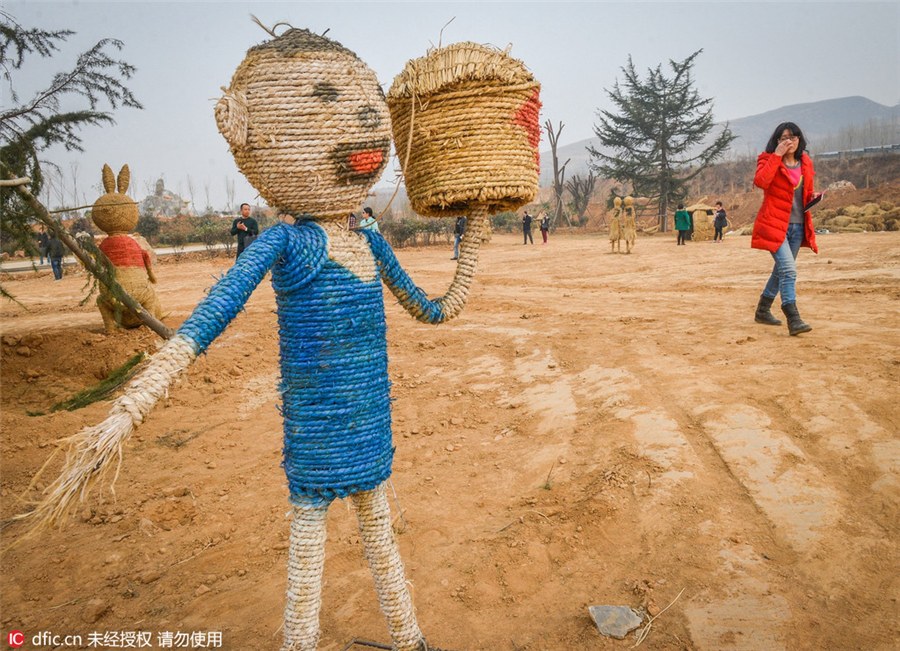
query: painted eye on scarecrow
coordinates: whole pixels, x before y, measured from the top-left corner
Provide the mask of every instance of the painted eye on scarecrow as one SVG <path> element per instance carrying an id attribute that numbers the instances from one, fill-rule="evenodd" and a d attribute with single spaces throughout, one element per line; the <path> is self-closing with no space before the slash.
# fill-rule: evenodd
<path id="1" fill-rule="evenodd" d="M 318 82 L 314 84 L 312 95 L 319 98 L 324 102 L 329 103 L 337 101 L 340 94 L 337 88 L 332 84 L 328 82 Z"/>
<path id="2" fill-rule="evenodd" d="M 364 128 L 371 129 L 377 128 L 381 123 L 381 118 L 375 108 L 370 106 L 364 106 L 359 110 L 358 117 L 359 122 Z"/>

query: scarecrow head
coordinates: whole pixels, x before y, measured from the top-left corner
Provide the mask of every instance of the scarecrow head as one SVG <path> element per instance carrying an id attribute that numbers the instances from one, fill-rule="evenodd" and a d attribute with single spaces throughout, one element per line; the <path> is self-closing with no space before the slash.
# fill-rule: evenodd
<path id="1" fill-rule="evenodd" d="M 92 208 L 91 215 L 92 219 L 98 228 L 110 235 L 126 234 L 136 227 L 139 218 L 139 210 L 137 204 L 126 195 L 130 182 L 130 172 L 127 165 L 122 166 L 117 179 L 114 175 L 112 170 L 108 165 L 104 165 L 102 172 L 103 183 L 106 194 L 97 199 Z"/>
<path id="2" fill-rule="evenodd" d="M 215 112 L 218 128 L 228 142 L 240 170 L 268 203 L 296 216 L 306 214 L 319 221 L 343 219 L 366 198 L 388 161 L 391 129 L 390 118 L 383 92 L 373 71 L 352 52 L 336 42 L 304 29 L 289 29 L 281 35 L 250 49 L 218 103 Z"/>

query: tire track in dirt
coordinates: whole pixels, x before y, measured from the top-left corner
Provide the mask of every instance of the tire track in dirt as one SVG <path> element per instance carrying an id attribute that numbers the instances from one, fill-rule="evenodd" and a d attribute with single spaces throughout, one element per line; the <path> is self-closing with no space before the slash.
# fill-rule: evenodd
<path id="1" fill-rule="evenodd" d="M 811 600 L 833 607 L 837 603 L 859 603 L 869 590 L 869 581 L 876 581 L 883 587 L 896 589 L 896 581 L 878 580 L 878 571 L 872 562 L 876 555 L 896 559 L 896 553 L 884 548 L 879 529 L 854 517 L 855 496 L 839 478 L 825 473 L 815 459 L 775 422 L 783 420 L 782 409 L 769 403 L 768 410 L 722 399 L 729 392 L 727 387 L 704 378 L 700 368 L 671 354 L 664 369 L 654 368 L 653 378 L 665 377 L 662 386 L 678 386 L 679 392 L 667 398 L 681 403 L 685 414 L 699 423 L 697 431 L 704 442 L 712 446 L 731 475 L 769 523 L 776 539 L 796 556 L 794 560 L 807 601 L 790 594 L 787 599 L 770 594 L 775 576 L 760 565 L 738 575 L 734 597 L 705 607 L 694 604 L 685 611 L 694 641 L 700 649 L 719 649 L 727 641 L 727 648 L 751 651 L 783 648 L 784 637 L 776 634 L 779 623 L 789 625 L 790 613 L 808 609 Z M 872 447 L 881 456 L 885 470 L 892 468 L 893 441 L 882 441 L 882 447 Z M 879 637 L 860 632 L 860 641 L 878 649 Z M 813 421 L 813 426 L 834 428 L 834 421 Z M 868 424 L 868 431 L 879 429 L 863 417 L 859 422 Z M 835 572 L 834 560 L 840 557 L 843 568 Z M 755 632 L 752 639 L 740 635 L 750 629 Z M 861 410 L 851 407 L 846 410 L 861 416 Z M 881 485 L 891 485 L 890 474 Z M 820 401 L 815 404 L 821 409 L 828 405 Z M 864 577 L 852 583 L 848 577 Z M 872 627 L 880 617 L 871 617 Z"/>

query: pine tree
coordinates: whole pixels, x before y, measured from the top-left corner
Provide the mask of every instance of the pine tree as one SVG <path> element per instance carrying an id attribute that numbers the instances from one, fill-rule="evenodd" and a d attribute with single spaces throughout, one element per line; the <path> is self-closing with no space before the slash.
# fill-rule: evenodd
<path id="1" fill-rule="evenodd" d="M 660 231 L 666 231 L 669 205 L 686 198 L 688 182 L 723 155 L 736 137 L 726 126 L 710 145 L 701 148 L 714 126 L 711 98 L 701 98 L 694 86 L 692 71 L 694 60 L 703 50 L 699 50 L 680 62 L 668 61 L 674 76 L 666 77 L 661 65 L 649 70 L 645 80 L 636 71 L 630 55 L 627 66 L 621 69 L 625 79 L 621 85 L 618 80 L 607 94 L 617 109 L 616 113 L 603 110 L 598 111 L 599 124 L 595 125 L 594 131 L 602 146 L 613 151 L 611 156 L 589 147 L 592 168 L 604 177 L 631 184 L 634 195 L 647 197 L 658 204 Z"/>
<path id="2" fill-rule="evenodd" d="M 51 58 L 60 44 L 75 33 L 69 30 L 50 31 L 23 27 L 8 13 L 0 11 L 0 75 L 5 86 L 5 101 L 0 113 L 0 177 L 7 179 L 30 177 L 29 191 L 34 197 L 39 196 L 44 182 L 41 153 L 54 145 L 61 145 L 68 150 L 82 151 L 80 132 L 83 127 L 108 125 L 114 123 L 110 110 L 122 106 L 143 108 L 123 82 L 133 75 L 135 68 L 124 61 L 114 59 L 107 51 L 111 49 L 122 50 L 123 42 L 113 39 L 103 39 L 80 55 L 72 68 L 54 75 L 47 84 L 26 101 L 20 101 L 15 89 L 14 76 L 29 55 Z M 14 242 L 16 247 L 35 253 L 35 244 L 31 226 L 38 218 L 36 211 L 11 187 L 0 187 L 0 235 L 4 242 Z M 76 110 L 61 111 L 61 101 L 72 96 L 81 98 L 85 106 Z"/>

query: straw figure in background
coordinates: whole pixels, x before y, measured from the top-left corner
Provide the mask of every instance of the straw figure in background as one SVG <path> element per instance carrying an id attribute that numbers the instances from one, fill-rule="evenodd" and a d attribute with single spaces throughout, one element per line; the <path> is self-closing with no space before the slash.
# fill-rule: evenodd
<path id="1" fill-rule="evenodd" d="M 393 454 L 387 350 L 382 281 L 410 314 L 423 323 L 439 324 L 457 315 L 465 306 L 489 210 L 518 208 L 537 192 L 538 88 L 528 74 L 506 74 L 525 67 L 500 53 L 467 62 L 464 53 L 451 52 L 451 69 L 420 79 L 427 66 L 410 64 L 398 79 L 412 94 L 402 105 L 416 113 L 400 117 L 400 132 L 415 126 L 399 148 L 410 195 L 421 211 L 421 197 L 437 197 L 432 214 L 468 214 L 470 223 L 462 242 L 456 274 L 445 296 L 432 300 L 408 277 L 380 233 L 346 229 L 346 215 L 362 202 L 388 162 L 392 118 L 374 72 L 351 51 L 323 36 L 293 28 L 249 50 L 216 107 L 215 118 L 241 170 L 266 201 L 297 220 L 265 229 L 116 402 L 107 421 L 73 436 L 63 471 L 33 514 L 45 525 L 63 520 L 82 493 L 121 457 L 122 444 L 179 375 L 226 328 L 270 269 L 278 308 L 284 429 L 283 464 L 293 504 L 282 651 L 313 651 L 318 643 L 327 510 L 334 498 L 350 497 L 356 507 L 361 538 L 396 651 L 423 651 L 429 649 L 417 623 L 391 521 L 385 485 L 390 475 Z M 463 122 L 447 123 L 419 108 L 419 102 L 440 104 L 444 94 L 471 110 L 454 113 Z M 422 163 L 421 146 L 436 143 L 444 161 Z M 504 103 L 503 84 L 525 90 Z M 499 154 L 512 151 L 514 143 L 523 154 L 510 164 Z M 481 118 L 493 108 L 496 125 Z M 467 139 L 468 128 L 488 140 Z M 437 178 L 439 182 L 422 185 L 422 178 Z M 513 144 L 494 136 L 502 131 Z"/>
<path id="2" fill-rule="evenodd" d="M 633 206 L 634 200 L 632 196 L 626 196 L 624 200 L 624 223 L 622 228 L 623 238 L 626 244 L 626 254 L 630 254 L 636 239 L 635 210 Z"/>
<path id="3" fill-rule="evenodd" d="M 614 203 L 614 213 L 610 220 L 609 233 L 609 239 L 611 246 L 611 253 L 615 253 L 618 245 L 618 252 L 621 252 L 622 228 L 620 219 L 622 212 L 622 199 L 615 196 Z"/>
<path id="4" fill-rule="evenodd" d="M 125 194 L 130 184 L 130 174 L 128 166 L 124 165 L 116 178 L 108 165 L 104 165 L 101 173 L 106 194 L 100 197 L 92 207 L 91 216 L 96 226 L 108 235 L 98 247 L 115 267 L 116 280 L 127 292 L 155 318 L 161 320 L 165 315 L 152 285 L 157 281 L 153 273 L 151 257 L 128 233 L 136 227 L 139 219 L 138 205 Z M 143 324 L 138 317 L 122 305 L 107 291 L 103 291 L 97 301 L 106 332 L 110 334 L 114 333 L 119 325 L 126 328 L 137 328 Z"/>

